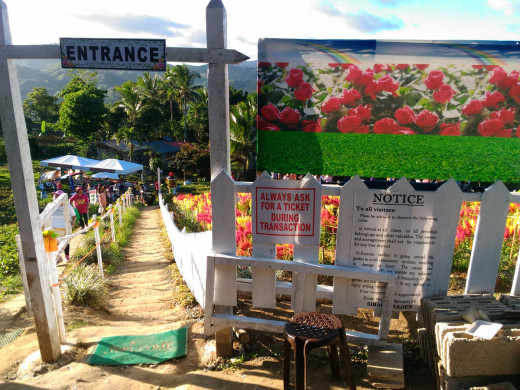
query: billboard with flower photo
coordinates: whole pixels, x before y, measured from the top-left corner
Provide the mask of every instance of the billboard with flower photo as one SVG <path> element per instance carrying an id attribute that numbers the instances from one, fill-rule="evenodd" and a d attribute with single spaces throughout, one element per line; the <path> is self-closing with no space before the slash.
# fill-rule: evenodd
<path id="1" fill-rule="evenodd" d="M 258 169 L 278 172 L 305 173 L 386 178 L 404 176 L 413 179 L 480 181 L 489 182 L 500 180 L 510 183 L 520 183 L 520 46 L 518 42 L 464 41 L 439 42 L 360 40 L 314 40 L 262 39 L 259 43 L 258 68 Z"/>

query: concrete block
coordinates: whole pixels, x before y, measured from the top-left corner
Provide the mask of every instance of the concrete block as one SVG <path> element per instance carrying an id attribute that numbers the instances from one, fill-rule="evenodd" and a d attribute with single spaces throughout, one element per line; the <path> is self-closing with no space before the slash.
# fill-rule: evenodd
<path id="1" fill-rule="evenodd" d="M 520 374 L 520 329 L 502 329 L 493 339 L 488 340 L 477 338 L 462 332 L 447 332 L 442 343 L 442 351 L 440 357 L 446 369 L 447 374 L 451 377 L 478 376 L 505 375 L 515 375 Z"/>
<path id="2" fill-rule="evenodd" d="M 503 382 L 485 385 L 486 386 L 480 386 L 472 387 L 468 390 L 517 390 L 516 388 L 511 382 L 507 381 L 508 382 Z"/>
<path id="3" fill-rule="evenodd" d="M 374 387 L 388 389 L 402 389 L 405 385 L 404 380 L 403 357 L 403 346 L 399 343 L 391 343 L 393 344 L 388 344 L 384 347 L 378 347 L 368 346 L 368 359 L 367 370 L 368 378 Z"/>
<path id="4" fill-rule="evenodd" d="M 476 376 L 454 377 L 447 375 L 446 371 L 441 362 L 438 366 L 439 372 L 439 379 L 441 383 L 437 390 L 467 390 L 471 388 L 479 386 L 485 389 L 493 384 L 503 382 L 510 382 L 512 387 L 511 390 L 516 390 L 515 387 L 518 388 L 520 382 L 520 376 L 517 375 L 513 376 L 509 375 L 495 376 Z M 499 390 L 492 387 L 490 387 L 490 390 Z"/>

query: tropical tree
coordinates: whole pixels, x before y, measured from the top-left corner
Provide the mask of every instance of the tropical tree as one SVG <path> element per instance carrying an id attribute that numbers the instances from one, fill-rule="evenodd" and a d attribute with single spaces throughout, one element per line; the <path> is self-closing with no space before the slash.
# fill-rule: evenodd
<path id="1" fill-rule="evenodd" d="M 169 76 L 176 92 L 174 94 L 177 101 L 182 108 L 184 120 L 184 141 L 187 142 L 187 112 L 188 104 L 196 101 L 199 96 L 197 92 L 202 86 L 198 85 L 194 85 L 196 79 L 201 77 L 198 73 L 192 73 L 187 66 L 184 64 L 175 66 Z"/>
<path id="2" fill-rule="evenodd" d="M 128 117 L 128 121 L 132 123 L 142 103 L 141 95 L 136 83 L 130 80 L 125 82 L 120 86 L 115 88 L 116 93 L 119 95 L 120 99 L 118 102 L 119 106 L 123 108 Z"/>
<path id="3" fill-rule="evenodd" d="M 60 106 L 58 126 L 66 135 L 75 137 L 84 142 L 87 142 L 93 139 L 103 127 L 107 110 L 104 101 L 107 91 L 97 88 L 97 72 L 90 73 L 81 71 L 77 73 L 72 72 L 72 78 L 59 95 L 63 100 Z"/>
<path id="4" fill-rule="evenodd" d="M 133 127 L 127 128 L 128 127 L 123 127 L 118 129 L 118 131 L 114 134 L 114 138 L 118 145 L 123 141 L 126 145 L 128 149 L 128 157 L 131 162 L 132 158 L 135 148 L 135 144 L 132 142 L 136 140 L 137 134 Z"/>
<path id="5" fill-rule="evenodd" d="M 256 94 L 252 94 L 247 96 L 245 100 L 238 103 L 230 108 L 230 149 L 232 161 L 240 163 L 243 167 L 243 172 L 245 178 L 248 172 L 255 171 L 256 133 L 256 119 L 257 113 Z"/>
<path id="6" fill-rule="evenodd" d="M 191 132 L 194 136 L 195 141 L 202 145 L 207 146 L 209 142 L 209 126 L 208 103 L 208 90 L 205 88 L 201 88 L 197 90 L 198 97 L 190 107 L 187 112 L 186 121 Z"/>
<path id="7" fill-rule="evenodd" d="M 45 121 L 55 123 L 58 119 L 59 106 L 57 102 L 59 98 L 49 95 L 47 89 L 44 87 L 35 87 L 28 95 L 27 99 L 23 102 L 25 115 L 29 116 L 33 121 L 40 122 Z"/>

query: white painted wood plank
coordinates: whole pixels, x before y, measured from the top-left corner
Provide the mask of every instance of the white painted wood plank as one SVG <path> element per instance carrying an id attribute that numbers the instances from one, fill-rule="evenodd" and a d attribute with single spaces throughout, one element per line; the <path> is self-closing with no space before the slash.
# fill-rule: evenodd
<path id="1" fill-rule="evenodd" d="M 394 273 L 385 271 L 379 271 L 349 267 L 337 266 L 322 264 L 310 264 L 273 259 L 257 258 L 252 258 L 240 256 L 234 256 L 214 254 L 215 260 L 217 264 L 239 265 L 248 264 L 254 267 L 258 267 L 284 270 L 294 272 L 301 272 L 341 277 L 346 278 L 351 278 L 387 282 L 395 281 L 396 277 Z"/>
<path id="2" fill-rule="evenodd" d="M 166 62 L 182 62 L 228 64 L 237 64 L 249 59 L 249 57 L 235 50 L 223 49 L 191 48 L 177 47 L 166 47 Z M 0 47 L 0 54 L 7 58 L 14 59 L 54 59 L 58 60 L 61 58 L 60 45 L 9 45 Z"/>
<path id="3" fill-rule="evenodd" d="M 214 253 L 233 255 L 236 253 L 236 242 L 235 201 L 234 182 L 225 170 L 221 169 L 216 177 L 212 180 L 211 184 L 212 204 L 212 218 L 213 222 L 212 233 L 212 249 Z M 214 303 L 220 305 L 236 305 L 237 294 L 236 285 L 236 266 L 227 266 L 215 265 L 215 288 Z"/>
<path id="4" fill-rule="evenodd" d="M 206 275 L 205 292 L 205 298 L 204 321 L 204 332 L 206 336 L 210 335 L 211 333 L 212 318 L 214 306 L 213 302 L 214 294 L 215 267 L 215 259 L 211 256 L 207 256 L 207 271 Z"/>
<path id="5" fill-rule="evenodd" d="M 276 286 L 275 288 L 276 279 L 275 270 L 260 268 L 252 268 L 252 303 L 253 307 L 272 308 L 276 308 Z M 276 245 L 268 243 L 253 243 L 253 256 L 256 256 L 276 259 Z"/>
<path id="6" fill-rule="evenodd" d="M 356 191 L 366 191 L 368 195 L 369 190 L 363 182 L 358 176 L 354 176 L 351 180 L 341 187 L 340 192 L 340 203 L 338 217 L 338 225 L 336 243 L 336 256 L 335 265 L 340 266 L 352 266 L 351 248 L 353 216 L 354 214 L 353 206 L 354 202 L 354 195 Z M 353 315 L 357 314 L 357 308 L 349 304 L 348 297 L 348 291 L 351 279 L 342 277 L 334 277 L 334 283 L 333 313 L 338 314 L 342 314 Z"/>
<path id="7" fill-rule="evenodd" d="M 438 188 L 436 192 L 436 197 L 440 197 L 446 201 L 435 203 L 441 207 L 437 207 L 434 211 L 434 215 L 445 221 L 437 236 L 437 246 L 441 249 L 436 257 L 436 263 L 434 269 L 437 271 L 431 277 L 434 289 L 431 295 L 446 295 L 448 291 L 455 244 L 455 239 L 462 202 L 462 192 L 455 180 L 451 179 Z"/>
<path id="8" fill-rule="evenodd" d="M 293 273 L 293 282 L 296 278 L 293 298 L 295 302 L 293 308 L 296 314 L 297 314 L 303 311 L 315 311 L 316 307 L 316 297 L 317 275 L 308 273 Z M 294 263 L 314 264 L 318 264 L 319 258 L 319 245 L 308 245 L 294 244 Z M 303 293 L 302 298 L 298 295 Z"/>
<path id="9" fill-rule="evenodd" d="M 466 294 L 477 293 L 492 293 L 494 292 L 498 270 L 504 231 L 508 213 L 510 201 L 510 193 L 502 182 L 496 182 L 483 193 L 476 227 L 465 292 Z"/>
<path id="10" fill-rule="evenodd" d="M 232 315 L 218 314 L 214 314 L 212 320 L 213 324 L 218 325 L 223 325 L 231 327 L 236 327 L 255 330 L 271 332 L 278 333 L 283 333 L 286 322 L 274 320 L 270 320 Z"/>

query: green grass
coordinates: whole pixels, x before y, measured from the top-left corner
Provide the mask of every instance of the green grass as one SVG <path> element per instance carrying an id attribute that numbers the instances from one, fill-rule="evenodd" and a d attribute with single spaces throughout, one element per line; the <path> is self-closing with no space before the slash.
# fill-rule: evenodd
<path id="1" fill-rule="evenodd" d="M 258 138 L 258 169 L 263 170 L 304 174 L 330 174 L 335 176 L 390 177 L 425 178 L 443 180 L 453 178 L 457 180 L 491 182 L 498 180 L 508 183 L 518 183 L 520 178 L 520 138 L 472 137 L 454 137 L 442 136 L 365 134 L 313 133 L 260 131 Z"/>

